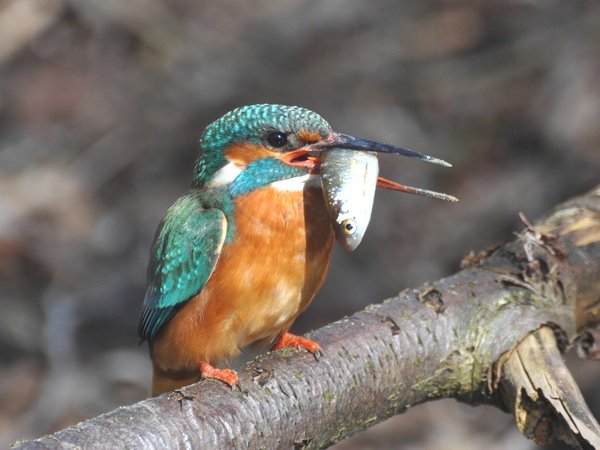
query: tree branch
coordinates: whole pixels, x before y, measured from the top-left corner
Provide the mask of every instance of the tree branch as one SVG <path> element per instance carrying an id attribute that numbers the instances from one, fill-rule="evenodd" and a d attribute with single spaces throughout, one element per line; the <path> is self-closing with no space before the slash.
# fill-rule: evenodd
<path id="1" fill-rule="evenodd" d="M 518 412 L 524 396 L 519 394 L 523 380 L 515 378 L 511 355 L 520 355 L 527 336 L 546 325 L 552 326 L 551 341 L 563 349 L 584 334 L 588 340 L 587 350 L 593 347 L 593 329 L 600 321 L 600 188 L 562 205 L 535 226 L 528 224 L 515 241 L 464 260 L 464 269 L 450 277 L 402 292 L 396 297 L 315 331 L 310 336 L 321 344 L 326 354 L 318 361 L 306 353 L 286 350 L 262 355 L 239 371 L 242 391 L 232 391 L 221 383 L 207 380 L 175 392 L 128 406 L 36 440 L 17 444 L 17 448 L 60 448 L 76 446 L 87 448 L 255 448 L 326 447 L 414 405 L 432 399 L 453 397 L 469 403 L 488 402 Z M 570 441 L 588 445 L 597 437 L 597 422 L 584 413 L 589 426 Z M 539 371 L 524 392 L 530 397 L 551 364 L 540 364 L 531 370 Z M 542 394 L 554 405 L 552 397 L 579 392 L 573 383 L 564 391 Z M 544 433 L 544 442 L 560 435 L 552 429 Z M 540 355 L 553 351 L 541 345 Z M 579 397 L 572 399 L 578 405 L 584 401 Z M 571 434 L 578 432 L 566 425 Z"/>
<path id="2" fill-rule="evenodd" d="M 562 360 L 553 331 L 550 327 L 543 327 L 527 336 L 508 356 L 503 368 L 502 392 L 506 406 L 511 409 L 519 428 L 525 436 L 533 440 L 539 445 L 545 445 L 557 438 L 575 447 L 590 448 L 600 448 L 600 427 L 587 407 L 575 381 Z"/>

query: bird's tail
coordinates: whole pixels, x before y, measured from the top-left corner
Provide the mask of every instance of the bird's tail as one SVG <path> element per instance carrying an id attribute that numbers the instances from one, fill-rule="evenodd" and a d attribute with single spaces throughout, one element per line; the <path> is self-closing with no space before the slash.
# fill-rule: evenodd
<path id="1" fill-rule="evenodd" d="M 196 382 L 199 380 L 199 371 L 167 371 L 160 368 L 157 365 L 153 364 L 153 371 L 151 395 L 154 396 L 180 388 Z"/>

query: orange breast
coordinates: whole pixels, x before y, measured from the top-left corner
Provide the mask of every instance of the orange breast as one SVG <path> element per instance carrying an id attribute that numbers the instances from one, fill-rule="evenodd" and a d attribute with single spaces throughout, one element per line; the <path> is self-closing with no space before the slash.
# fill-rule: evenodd
<path id="1" fill-rule="evenodd" d="M 215 270 L 203 290 L 189 301 L 164 328 L 153 342 L 153 362 L 165 369 L 193 368 L 200 360 L 217 361 L 236 355 L 240 348 L 259 340 L 269 340 L 290 327 L 295 318 L 306 308 L 324 281 L 330 260 L 333 236 L 321 191 L 317 189 L 306 189 L 300 192 L 278 190 L 266 186 L 236 200 L 236 233 L 232 242 L 224 246 Z"/>

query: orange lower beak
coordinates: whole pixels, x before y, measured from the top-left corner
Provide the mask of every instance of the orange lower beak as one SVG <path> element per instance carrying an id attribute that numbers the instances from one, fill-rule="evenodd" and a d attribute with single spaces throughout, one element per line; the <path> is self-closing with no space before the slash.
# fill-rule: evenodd
<path id="1" fill-rule="evenodd" d="M 378 177 L 377 186 L 387 189 L 409 193 L 454 202 L 459 201 L 456 197 L 446 194 L 428 190 L 417 188 L 412 187 L 400 184 L 382 177 Z"/>
<path id="2" fill-rule="evenodd" d="M 284 154 L 281 158 L 285 163 L 294 166 L 299 167 L 303 167 L 308 169 L 309 173 L 318 174 L 320 166 L 320 161 L 319 157 L 315 155 L 304 149 L 300 149 L 291 151 Z"/>

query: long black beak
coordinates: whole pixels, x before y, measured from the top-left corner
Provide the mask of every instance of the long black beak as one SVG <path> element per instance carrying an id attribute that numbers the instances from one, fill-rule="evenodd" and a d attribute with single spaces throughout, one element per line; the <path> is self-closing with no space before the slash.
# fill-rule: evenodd
<path id="1" fill-rule="evenodd" d="M 336 132 L 332 132 L 329 138 L 310 145 L 310 150 L 325 150 L 335 148 L 341 148 L 362 151 L 384 153 L 396 154 L 414 158 L 431 163 L 447 167 L 452 167 L 451 164 L 443 160 L 408 149 L 352 136 Z"/>

